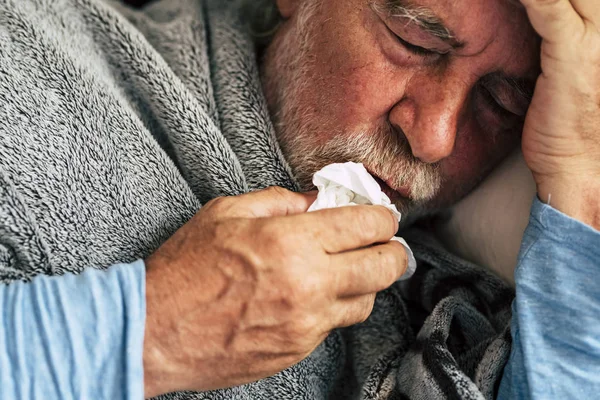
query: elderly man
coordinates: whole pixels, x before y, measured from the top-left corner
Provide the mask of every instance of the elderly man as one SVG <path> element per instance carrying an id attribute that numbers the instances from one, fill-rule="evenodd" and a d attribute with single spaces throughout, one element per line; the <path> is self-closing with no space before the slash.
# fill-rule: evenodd
<path id="1" fill-rule="evenodd" d="M 217 0 L 156 1 L 140 11 L 100 0 L 24 0 L 0 2 L 0 277 L 5 284 L 0 291 L 0 393 L 2 398 L 139 398 L 180 391 L 174 398 L 392 398 L 593 397 L 600 388 L 598 333 L 599 295 L 593 274 L 598 262 L 600 139 L 600 4 L 594 0 L 452 0 L 275 0 L 238 2 Z M 496 278 L 445 253 L 422 232 L 411 241 L 420 264 L 417 276 L 380 294 L 405 272 L 407 256 L 403 246 L 389 240 L 399 228 L 389 211 L 379 206 L 357 206 L 305 213 L 315 198 L 310 177 L 330 162 L 362 162 L 409 221 L 444 208 L 462 198 L 520 143 L 537 184 L 539 200 L 535 200 L 517 272 L 510 355 L 509 307 L 514 293 Z"/>

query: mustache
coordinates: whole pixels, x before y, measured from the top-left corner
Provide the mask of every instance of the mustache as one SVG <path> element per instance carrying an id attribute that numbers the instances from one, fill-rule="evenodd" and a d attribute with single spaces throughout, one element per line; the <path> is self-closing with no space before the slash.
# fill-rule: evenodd
<path id="1" fill-rule="evenodd" d="M 414 156 L 410 143 L 402 129 L 388 124 L 386 127 L 382 128 L 379 134 L 381 138 L 381 142 L 374 146 L 379 148 L 377 152 L 380 156 L 375 157 L 383 174 L 388 174 L 388 177 L 395 187 L 429 185 L 431 194 L 427 195 L 424 194 L 425 188 L 416 188 L 421 194 L 416 194 L 423 200 L 427 197 L 432 197 L 435 188 L 436 193 L 441 185 L 440 163 L 426 163 Z M 391 160 L 397 160 L 395 163 Z"/>
<path id="2" fill-rule="evenodd" d="M 341 163 L 351 161 L 364 164 L 373 173 L 389 182 L 390 186 L 398 188 L 407 186 L 411 188 L 411 200 L 416 203 L 426 202 L 434 197 L 439 191 L 443 182 L 439 163 L 433 164 L 428 164 L 421 161 L 413 155 L 410 144 L 403 132 L 388 125 L 355 134 L 340 132 L 330 135 L 329 139 L 323 143 L 317 145 L 303 135 L 295 135 L 286 146 L 295 149 L 290 154 L 290 162 L 297 167 L 296 175 L 302 187 L 312 187 L 312 173 L 332 163 Z"/>
<path id="3" fill-rule="evenodd" d="M 412 200 L 419 201 L 430 200 L 438 191 L 442 182 L 439 163 L 429 164 L 423 162 L 414 156 L 409 140 L 401 129 L 387 124 L 369 132 L 364 132 L 353 137 L 355 143 L 345 148 L 354 149 L 348 156 L 361 161 L 379 176 L 384 178 L 394 187 L 401 187 L 410 186 L 413 193 Z"/>

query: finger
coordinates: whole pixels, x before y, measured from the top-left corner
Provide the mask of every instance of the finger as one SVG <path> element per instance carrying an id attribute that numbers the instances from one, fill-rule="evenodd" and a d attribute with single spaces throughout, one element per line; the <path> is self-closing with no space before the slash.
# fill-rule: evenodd
<path id="1" fill-rule="evenodd" d="M 366 321 L 371 314 L 372 313 L 376 296 L 375 294 L 371 294 L 349 298 L 341 299 L 336 302 L 331 309 L 332 315 L 331 319 L 334 323 L 334 328 L 342 328 Z"/>
<path id="2" fill-rule="evenodd" d="M 584 18 L 591 21 L 597 25 L 600 24 L 600 2 L 597 0 L 571 0 L 572 5 L 578 14 Z"/>
<path id="3" fill-rule="evenodd" d="M 311 226 L 315 236 L 325 251 L 331 254 L 364 247 L 374 244 L 388 242 L 398 230 L 398 221 L 389 210 L 381 206 L 370 206 L 358 205 L 322 210 L 297 216 L 298 222 Z"/>
<path id="4" fill-rule="evenodd" d="M 316 199 L 316 192 L 302 193 L 296 193 L 280 187 L 271 187 L 266 189 L 230 198 L 236 200 L 231 205 L 233 215 L 238 217 L 255 218 L 283 216 L 298 214 L 306 212 L 310 206 Z"/>
<path id="5" fill-rule="evenodd" d="M 572 40 L 575 35 L 583 33 L 584 25 L 583 21 L 569 0 L 521 0 L 521 3 L 526 7 L 529 18 L 534 28 L 542 38 L 550 43 L 564 43 Z"/>
<path id="6" fill-rule="evenodd" d="M 328 269 L 332 282 L 332 286 L 336 294 L 340 297 L 348 297 L 376 293 L 386 289 L 399 279 L 407 271 L 408 256 L 403 245 L 395 241 L 386 243 L 359 250 L 337 254 L 331 256 L 331 263 Z"/>

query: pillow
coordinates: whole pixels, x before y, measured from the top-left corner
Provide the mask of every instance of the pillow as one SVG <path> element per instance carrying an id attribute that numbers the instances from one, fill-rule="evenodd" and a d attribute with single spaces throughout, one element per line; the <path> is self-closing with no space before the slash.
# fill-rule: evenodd
<path id="1" fill-rule="evenodd" d="M 445 244 L 450 251 L 466 259 L 491 270 L 514 285 L 514 272 L 523 234 L 529 220 L 530 209 L 536 190 L 532 176 L 523 159 L 520 151 L 508 157 L 474 192 L 451 208 L 449 219 L 444 219 L 435 227 L 438 238 Z"/>

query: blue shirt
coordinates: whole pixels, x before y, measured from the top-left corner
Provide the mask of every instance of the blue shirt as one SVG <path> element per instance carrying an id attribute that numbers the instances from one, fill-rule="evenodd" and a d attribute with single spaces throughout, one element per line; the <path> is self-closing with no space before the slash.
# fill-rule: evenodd
<path id="1" fill-rule="evenodd" d="M 141 260 L 130 265 L 117 265 L 106 271 L 89 270 L 79 275 L 68 275 L 53 277 L 39 277 L 29 284 L 20 282 L 0 287 L 0 400 L 38 399 L 51 400 L 144 399 L 143 366 L 143 342 L 145 323 L 145 266 Z"/>
<path id="2" fill-rule="evenodd" d="M 515 276 L 516 289 L 511 328 L 513 342 L 510 359 L 505 369 L 499 392 L 499 399 L 587 399 L 600 398 L 600 232 L 565 215 L 536 199 L 533 205 L 529 224 L 524 236 Z"/>
<path id="3" fill-rule="evenodd" d="M 142 399 L 144 394 L 143 381 L 143 344 L 145 320 L 145 269 L 142 260 L 129 265 L 116 265 L 105 271 L 89 270 L 78 276 L 38 277 L 31 284 L 16 283 L 0 288 L 0 399 Z M 596 398 L 600 392 L 600 288 L 598 284 L 600 257 L 600 233 L 536 200 L 532 208 L 530 223 L 525 233 L 516 274 L 516 298 L 513 304 L 512 334 L 513 338 L 512 352 L 499 389 L 499 399 Z"/>

